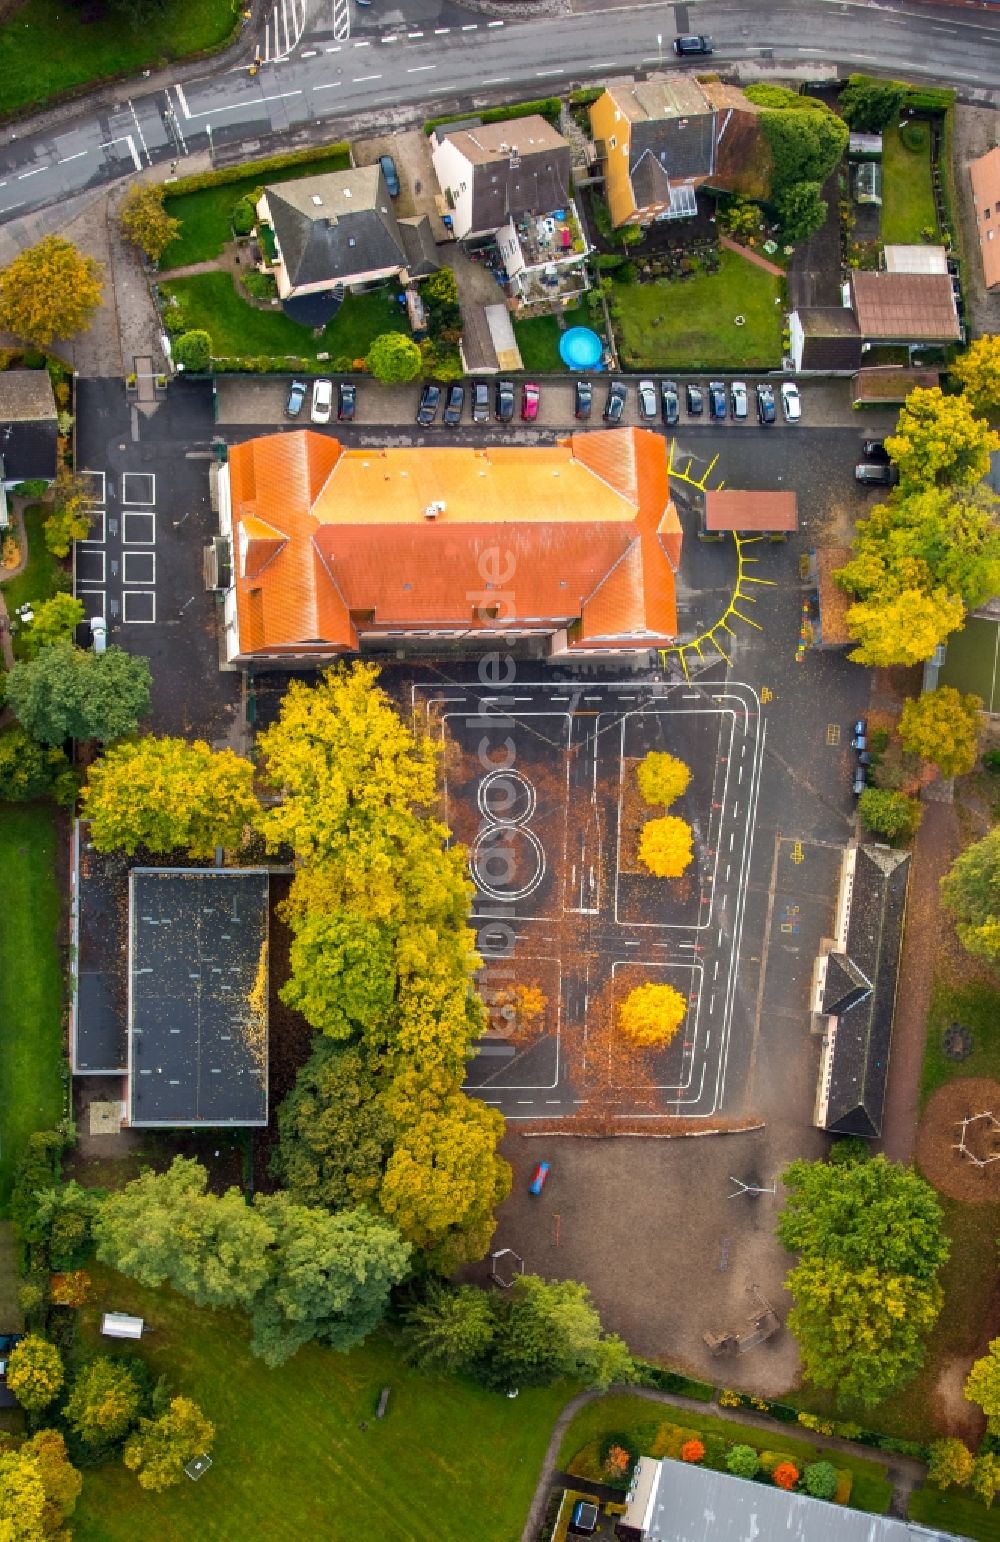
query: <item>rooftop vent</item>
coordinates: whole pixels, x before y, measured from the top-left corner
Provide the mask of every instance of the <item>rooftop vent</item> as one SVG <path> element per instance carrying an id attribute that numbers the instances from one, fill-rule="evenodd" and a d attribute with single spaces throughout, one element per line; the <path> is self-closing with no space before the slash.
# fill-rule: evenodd
<path id="1" fill-rule="evenodd" d="M 435 500 L 424 508 L 424 516 L 426 520 L 432 521 L 445 512 L 446 505 L 443 501 Z"/>
<path id="2" fill-rule="evenodd" d="M 349 199 L 353 196 L 351 188 L 346 187 L 342 189 L 343 196 L 348 199 Z"/>
<path id="3" fill-rule="evenodd" d="M 313 194 L 311 198 L 312 203 L 316 206 L 322 206 L 322 199 L 319 195 Z"/>

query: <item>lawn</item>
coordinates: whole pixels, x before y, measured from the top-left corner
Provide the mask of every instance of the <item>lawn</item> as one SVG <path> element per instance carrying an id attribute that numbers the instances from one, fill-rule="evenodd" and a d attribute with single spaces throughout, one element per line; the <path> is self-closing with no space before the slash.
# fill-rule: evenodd
<path id="1" fill-rule="evenodd" d="M 908 132 L 916 137 L 922 129 L 923 147 L 911 150 L 903 141 L 897 125 L 888 126 L 883 133 L 883 179 L 881 215 L 881 234 L 883 242 L 891 244 L 920 244 L 924 227 L 938 229 L 931 179 L 929 124 L 917 121 L 908 126 Z"/>
<path id="2" fill-rule="evenodd" d="M 988 1077 L 1000 1080 L 1000 1035 L 996 1032 L 1000 1018 L 1000 990 L 986 981 L 973 981 L 957 988 L 939 981 L 934 986 L 928 1020 L 927 1040 L 921 1078 L 921 1103 L 923 1107 L 936 1089 L 956 1077 Z M 948 1026 L 957 1023 L 972 1030 L 972 1053 L 960 1062 L 949 1059 L 943 1051 L 943 1033 Z"/>
<path id="3" fill-rule="evenodd" d="M 784 280 L 723 249 L 718 273 L 700 273 L 687 280 L 657 280 L 644 284 L 614 284 L 612 304 L 619 313 L 613 317 L 623 366 L 634 369 L 719 370 L 776 368 L 781 365 Z M 735 325 L 736 316 L 745 317 L 743 325 Z"/>
<path id="4" fill-rule="evenodd" d="M 213 341 L 213 354 L 217 357 L 304 357 L 314 362 L 319 351 L 352 359 L 364 357 L 375 337 L 387 331 L 407 331 L 405 313 L 396 300 L 396 287 L 382 289 L 361 295 L 348 294 L 339 311 L 317 339 L 311 330 L 289 319 L 280 309 L 261 310 L 247 304 L 239 295 L 228 272 L 218 272 L 177 279 L 159 286 L 163 296 L 176 296 L 183 306 L 188 327 L 207 329 Z"/>
<path id="5" fill-rule="evenodd" d="M 665 1420 L 706 1435 L 716 1435 L 730 1443 L 748 1444 L 759 1450 L 779 1451 L 792 1457 L 801 1465 L 821 1459 L 825 1453 L 813 1444 L 780 1426 L 767 1430 L 695 1411 L 682 1410 L 625 1394 L 611 1394 L 586 1406 L 575 1415 L 563 1438 L 557 1464 L 562 1470 L 583 1447 L 615 1431 L 631 1436 L 641 1448 L 652 1441 L 658 1424 Z M 879 1514 L 887 1513 L 892 1491 L 882 1463 L 837 1451 L 830 1457 L 836 1467 L 852 1473 L 851 1507 Z"/>
<path id="6" fill-rule="evenodd" d="M 60 899 L 56 878 L 56 824 L 52 807 L 45 804 L 20 805 L 0 803 L 0 892 L 3 896 L 3 920 L 0 926 L 0 1213 L 6 1213 L 14 1168 L 26 1138 L 35 1130 L 51 1128 L 62 1115 L 63 982 L 58 942 Z"/>
<path id="7" fill-rule="evenodd" d="M 158 1542 L 244 1542 L 245 1538 L 266 1536 L 274 1542 L 385 1537 L 397 1542 L 467 1542 L 487 1531 L 492 1542 L 518 1542 L 555 1418 L 567 1397 L 567 1388 L 523 1389 L 515 1401 L 456 1379 L 433 1379 L 414 1372 L 381 1334 L 348 1356 L 310 1345 L 277 1371 L 249 1355 L 247 1323 L 241 1316 L 198 1309 L 167 1290 L 151 1292 L 96 1266 L 93 1303 L 81 1313 L 88 1349 L 99 1349 L 98 1313 L 112 1307 L 146 1316 L 156 1331 L 140 1346 L 122 1345 L 197 1401 L 217 1427 L 212 1469 L 196 1486 L 187 1482 L 160 1495 L 144 1494 L 121 1464 L 86 1471 L 84 1491 L 72 1521 L 75 1542 L 133 1542 L 137 1536 L 154 1536 Z M 381 1387 L 392 1387 L 385 1420 L 373 1418 Z"/>
<path id="8" fill-rule="evenodd" d="M 51 510 L 46 506 L 31 504 L 25 507 L 24 521 L 28 544 L 28 561 L 21 573 L 3 583 L 3 592 L 8 611 L 12 615 L 17 608 L 28 601 L 40 602 L 49 599 L 56 592 L 62 572 L 59 562 L 46 547 L 42 525 Z M 20 656 L 18 647 L 19 637 L 14 637 L 15 653 Z"/>
<path id="9" fill-rule="evenodd" d="M 25 0 L 0 27 L 0 112 L 9 112 L 28 105 L 36 109 L 64 91 L 104 78 L 127 74 L 222 45 L 232 34 L 240 7 L 231 0 L 166 0 L 162 7 L 145 10 L 141 22 L 130 25 L 128 10 L 109 6 L 104 19 L 90 24 L 83 19 L 85 12 L 60 0 Z"/>
<path id="10" fill-rule="evenodd" d="M 933 1485 L 928 1485 L 912 1493 L 908 1510 L 908 1518 L 930 1528 L 939 1528 L 949 1534 L 976 1539 L 980 1542 L 1000 1542 L 1000 1508 L 988 1509 L 972 1495 L 952 1488 L 942 1491 Z"/>
<path id="11" fill-rule="evenodd" d="M 530 373 L 554 373 L 567 369 L 559 354 L 559 341 L 563 331 L 578 326 L 590 327 L 591 323 L 589 312 L 583 306 L 563 313 L 564 327 L 560 327 L 558 317 L 550 315 L 515 321 L 514 328 L 517 343 L 525 370 Z"/>
<path id="12" fill-rule="evenodd" d="M 159 263 L 161 271 L 215 258 L 221 253 L 225 244 L 232 239 L 231 216 L 235 204 L 265 183 L 275 183 L 347 169 L 350 165 L 350 154 L 345 148 L 272 172 L 252 171 L 240 180 L 172 196 L 168 188 L 166 206 L 169 213 L 182 222 L 183 228 L 177 239 L 166 249 Z"/>

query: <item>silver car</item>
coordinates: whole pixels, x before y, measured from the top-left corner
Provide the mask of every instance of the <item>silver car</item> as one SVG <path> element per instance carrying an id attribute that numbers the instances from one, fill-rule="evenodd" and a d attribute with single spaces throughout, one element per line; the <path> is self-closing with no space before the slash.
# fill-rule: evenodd
<path id="1" fill-rule="evenodd" d="M 748 415 L 748 394 L 746 382 L 734 381 L 731 385 L 730 390 L 732 414 L 734 419 L 746 419 Z"/>
<path id="2" fill-rule="evenodd" d="M 639 380 L 637 391 L 640 416 L 644 422 L 654 421 L 658 415 L 656 386 L 652 380 Z"/>

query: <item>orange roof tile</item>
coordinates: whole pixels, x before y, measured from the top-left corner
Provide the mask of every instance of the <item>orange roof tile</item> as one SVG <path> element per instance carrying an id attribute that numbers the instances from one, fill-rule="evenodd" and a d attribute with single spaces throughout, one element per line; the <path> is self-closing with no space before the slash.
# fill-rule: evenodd
<path id="1" fill-rule="evenodd" d="M 368 627 L 406 629 L 420 625 L 487 627 L 513 622 L 565 625 L 584 615 L 586 635 L 672 637 L 676 630 L 674 572 L 680 556 L 681 529 L 669 495 L 665 441 L 650 430 L 622 429 L 575 435 L 553 446 L 346 449 L 330 437 L 307 431 L 252 440 L 230 449 L 229 470 L 237 562 L 235 580 L 241 656 L 303 651 L 331 654 L 358 647 L 354 618 Z"/>

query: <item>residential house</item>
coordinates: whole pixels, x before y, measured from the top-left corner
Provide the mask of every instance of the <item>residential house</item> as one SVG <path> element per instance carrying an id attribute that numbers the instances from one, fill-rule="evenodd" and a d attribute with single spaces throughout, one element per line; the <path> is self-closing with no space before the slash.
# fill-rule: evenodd
<path id="1" fill-rule="evenodd" d="M 792 366 L 797 373 L 856 374 L 866 353 L 877 347 L 902 344 L 912 350 L 933 345 L 944 345 L 961 340 L 962 332 L 951 275 L 946 271 L 906 271 L 908 248 L 895 248 L 894 271 L 853 270 L 844 291 L 843 306 L 804 307 L 791 313 L 789 325 Z M 933 254 L 927 261 L 937 262 Z"/>
<path id="2" fill-rule="evenodd" d="M 47 370 L 11 369 L 0 372 L 0 528 L 6 528 L 10 521 L 6 493 L 21 481 L 36 480 L 51 482 L 55 478 L 58 466 L 58 414 L 50 377 Z"/>
<path id="3" fill-rule="evenodd" d="M 969 167 L 976 218 L 978 239 L 985 284 L 988 289 L 1000 288 L 1000 147 L 995 147 L 984 155 L 972 161 Z"/>
<path id="4" fill-rule="evenodd" d="M 605 181 L 605 192 L 613 227 L 690 218 L 697 213 L 696 190 L 707 183 L 720 190 L 762 194 L 766 189 L 757 130 L 757 109 L 736 88 L 719 83 L 703 84 L 686 75 L 670 74 L 639 81 L 629 78 L 611 82 L 590 109 L 591 128 Z"/>
<path id="5" fill-rule="evenodd" d="M 850 309 L 843 305 L 805 307 L 791 312 L 789 323 L 791 361 L 796 374 L 854 375 L 862 365 L 862 339 L 856 318 Z"/>
<path id="6" fill-rule="evenodd" d="M 849 846 L 843 857 L 834 937 L 826 941 L 814 967 L 812 987 L 813 1031 L 823 1035 L 814 1122 L 827 1132 L 877 1139 L 881 1133 L 911 854 L 879 845 Z"/>
<path id="7" fill-rule="evenodd" d="M 431 154 L 435 172 L 449 211 L 448 215 L 455 237 L 473 247 L 496 242 L 513 298 L 527 303 L 568 297 L 586 290 L 585 258 L 588 249 L 572 195 L 571 147 L 564 137 L 541 115 L 534 115 L 487 125 L 475 120 L 460 125 L 440 125 L 431 136 Z"/>
<path id="8" fill-rule="evenodd" d="M 742 1542 L 849 1542 L 953 1542 L 948 1535 L 915 1523 L 855 1509 L 689 1463 L 640 1456 L 627 1494 L 626 1511 L 615 1529 L 622 1542 Z"/>
<path id="9" fill-rule="evenodd" d="M 238 666 L 320 665 L 347 654 L 415 646 L 421 653 L 488 648 L 515 641 L 544 657 L 635 657 L 676 639 L 675 576 L 681 555 L 681 527 L 670 494 L 665 440 L 650 429 L 626 428 L 573 435 L 550 445 L 347 448 L 331 436 L 308 431 L 263 436 L 234 446 L 219 474 L 220 532 L 232 551 L 224 604 L 225 657 Z"/>
<path id="10" fill-rule="evenodd" d="M 352 288 L 365 288 L 397 277 L 403 285 L 438 269 L 436 245 L 427 216 L 397 219 L 380 166 L 373 165 L 266 186 L 257 204 L 258 232 L 267 270 L 273 272 L 282 301 Z"/>
<path id="11" fill-rule="evenodd" d="M 779 541 L 798 530 L 797 499 L 794 490 L 747 491 L 726 488 L 705 491 L 701 532 L 707 537 L 720 537 L 729 533 L 752 536 L 765 536 Z"/>

